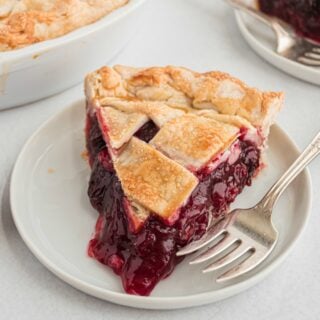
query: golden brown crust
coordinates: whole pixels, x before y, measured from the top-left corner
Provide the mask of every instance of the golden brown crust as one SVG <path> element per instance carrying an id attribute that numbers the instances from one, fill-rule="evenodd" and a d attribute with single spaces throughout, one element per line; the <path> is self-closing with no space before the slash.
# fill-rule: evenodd
<path id="1" fill-rule="evenodd" d="M 90 94 L 90 99 L 97 100 L 106 105 L 119 98 L 124 103 L 131 101 L 135 101 L 141 104 L 154 103 L 161 103 L 173 109 L 179 109 L 187 112 L 205 109 L 215 111 L 220 114 L 229 115 L 238 115 L 250 122 L 253 126 L 261 128 L 267 135 L 269 127 L 274 120 L 275 115 L 283 105 L 283 92 L 262 92 L 249 86 L 225 73 L 219 72 L 197 73 L 184 68 L 170 66 L 166 67 L 157 67 L 142 69 L 120 66 L 115 66 L 114 68 L 104 67 L 98 71 L 89 75 L 86 80 L 86 89 Z"/>
<path id="2" fill-rule="evenodd" d="M 116 9 L 126 4 L 130 0 L 35 0 L 0 0 L 0 51 L 12 50 L 33 44 L 42 41 L 55 38 L 66 34 L 76 29 L 94 22 Z"/>
<path id="3" fill-rule="evenodd" d="M 168 121 L 180 116 L 184 115 L 185 112 L 183 110 L 171 108 L 166 105 L 166 104 L 159 102 L 139 101 L 135 101 L 131 99 L 118 99 L 109 98 L 105 99 L 101 99 L 99 102 L 100 105 L 105 106 L 112 106 L 112 107 L 127 113 L 138 113 L 143 114 L 149 117 L 157 126 L 161 127 Z"/>
<path id="4" fill-rule="evenodd" d="M 265 93 L 248 87 L 239 80 L 220 72 L 210 72 L 202 74 L 178 67 L 157 67 L 142 69 L 120 66 L 104 67 L 86 77 L 85 88 L 90 113 L 96 113 L 106 141 L 119 150 L 113 155 L 116 170 L 128 200 L 128 208 L 139 221 L 144 220 L 151 211 L 168 220 L 186 200 L 198 182 L 192 172 L 197 172 L 229 148 L 241 133 L 241 129 L 246 128 L 251 137 L 259 137 L 258 130 L 266 137 L 275 115 L 282 106 L 283 97 L 282 93 Z M 133 136 L 139 126 L 151 119 L 160 129 L 148 145 Z M 257 144 L 261 145 L 261 138 L 256 138 Z"/>
<path id="5" fill-rule="evenodd" d="M 146 143 L 134 137 L 133 137 L 118 158 L 114 162 L 115 168 L 122 185 L 124 191 L 129 200 L 134 201 L 165 219 L 168 218 L 184 204 L 196 186 L 198 182 L 197 178 L 191 173 L 183 167 L 165 156 Z"/>
<path id="6" fill-rule="evenodd" d="M 207 117 L 203 117 L 193 114 L 187 114 L 171 121 L 167 122 L 150 142 L 150 144 L 173 160 L 176 161 L 185 167 L 193 171 L 197 171 L 222 151 L 228 148 L 232 142 L 236 139 L 239 133 L 239 128 L 235 126 L 221 122 L 215 120 Z"/>
<path id="7" fill-rule="evenodd" d="M 111 148 L 115 149 L 119 149 L 122 145 L 129 141 L 136 131 L 137 131 L 148 121 L 148 117 L 143 114 L 139 113 L 126 113 L 110 107 L 106 107 L 104 108 L 99 108 L 97 114 L 101 128 L 105 141 L 109 144 Z"/>
<path id="8" fill-rule="evenodd" d="M 239 129 L 243 128 L 254 129 L 254 128 L 251 123 L 244 118 L 243 118 L 239 116 L 220 114 L 212 110 L 199 110 L 196 114 L 200 116 L 210 118 L 216 120 L 216 121 L 225 123 L 239 128 Z"/>

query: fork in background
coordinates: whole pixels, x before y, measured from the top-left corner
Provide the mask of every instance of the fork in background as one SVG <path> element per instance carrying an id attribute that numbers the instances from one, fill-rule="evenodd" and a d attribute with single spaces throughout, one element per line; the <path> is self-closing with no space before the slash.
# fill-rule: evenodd
<path id="1" fill-rule="evenodd" d="M 277 40 L 276 52 L 280 55 L 289 59 L 300 63 L 309 66 L 320 67 L 320 45 L 305 38 L 298 36 L 290 26 L 275 17 L 271 17 L 258 10 L 253 8 L 246 5 L 242 2 L 238 0 L 226 0 L 224 1 L 234 8 L 239 10 L 248 14 L 272 28 L 276 36 Z"/>

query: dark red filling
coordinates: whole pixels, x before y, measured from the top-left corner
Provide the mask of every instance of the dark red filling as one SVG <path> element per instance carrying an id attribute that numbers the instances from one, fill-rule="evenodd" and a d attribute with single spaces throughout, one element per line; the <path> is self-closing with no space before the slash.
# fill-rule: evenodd
<path id="1" fill-rule="evenodd" d="M 112 268 L 115 273 L 121 276 L 123 286 L 126 292 L 131 294 L 148 295 L 159 281 L 168 276 L 182 259 L 176 256 L 177 250 L 192 241 L 201 237 L 205 231 L 209 222 L 209 216 L 216 217 L 220 216 L 227 210 L 229 205 L 246 185 L 250 185 L 252 177 L 259 166 L 260 153 L 257 147 L 251 142 L 240 140 L 241 153 L 237 161 L 231 165 L 226 162 L 221 163 L 214 171 L 209 174 L 204 171 L 198 173 L 200 183 L 191 195 L 187 204 L 181 209 L 179 217 L 172 227 L 152 214 L 136 234 L 129 230 L 129 222 L 123 204 L 124 193 L 115 172 L 106 146 L 101 134 L 96 118 L 94 116 L 87 119 L 87 143 L 92 171 L 88 192 L 92 206 L 100 213 L 96 226 L 96 232 L 94 238 L 90 241 L 88 251 L 90 256 L 95 258 L 102 263 Z M 148 122 L 137 132 L 135 136 L 147 142 L 157 133 L 158 129 L 152 122 Z"/>
<path id="2" fill-rule="evenodd" d="M 304 36 L 312 39 L 316 41 L 320 42 L 320 0 L 259 0 L 259 4 L 261 11 L 266 13 L 277 17 L 285 21 L 291 25 L 296 29 L 297 33 Z"/>

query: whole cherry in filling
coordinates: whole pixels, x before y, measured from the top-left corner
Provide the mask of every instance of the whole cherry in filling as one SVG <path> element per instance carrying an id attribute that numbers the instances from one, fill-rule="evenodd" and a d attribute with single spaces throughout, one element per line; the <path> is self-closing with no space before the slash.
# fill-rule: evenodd
<path id="1" fill-rule="evenodd" d="M 205 232 L 209 222 L 209 217 L 218 217 L 225 213 L 229 205 L 246 185 L 250 185 L 252 177 L 259 166 L 260 152 L 256 145 L 252 142 L 239 139 L 239 146 L 240 153 L 235 162 L 226 161 L 222 162 L 212 171 L 206 169 L 197 173 L 199 184 L 190 196 L 188 201 L 180 210 L 178 220 L 171 226 L 155 215 L 151 215 L 139 230 L 135 231 L 130 230 L 130 222 L 123 205 L 124 193 L 115 172 L 105 143 L 103 139 L 95 116 L 88 116 L 86 129 L 87 139 L 87 146 L 92 172 L 88 192 L 92 205 L 100 213 L 96 225 L 96 232 L 94 238 L 90 241 L 88 251 L 90 256 L 113 269 L 113 271 L 121 277 L 124 289 L 128 293 L 142 295 L 148 295 L 159 281 L 170 275 L 174 268 L 182 259 L 176 256 L 177 250 L 188 243 L 201 237 Z M 158 130 L 154 123 L 150 121 L 141 128 L 134 136 L 148 143 L 154 137 Z"/>

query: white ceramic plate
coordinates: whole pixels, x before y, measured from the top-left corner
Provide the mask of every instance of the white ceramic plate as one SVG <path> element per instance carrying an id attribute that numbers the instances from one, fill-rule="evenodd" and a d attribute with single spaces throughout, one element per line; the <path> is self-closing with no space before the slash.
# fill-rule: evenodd
<path id="1" fill-rule="evenodd" d="M 276 40 L 272 30 L 248 15 L 240 12 L 236 12 L 236 19 L 241 32 L 243 36 L 254 51 L 267 61 L 279 69 L 293 76 L 305 81 L 315 84 L 320 85 L 320 67 L 308 67 L 278 55 L 275 51 L 275 46 Z"/>
<path id="2" fill-rule="evenodd" d="M 257 269 L 244 277 L 227 285 L 219 285 L 215 283 L 212 274 L 203 275 L 200 271 L 202 266 L 189 266 L 186 260 L 178 266 L 170 277 L 159 284 L 149 298 L 124 294 L 119 278 L 108 268 L 88 257 L 86 252 L 88 242 L 93 232 L 97 214 L 91 207 L 86 194 L 87 184 L 90 172 L 87 164 L 80 155 L 84 149 L 84 124 L 85 114 L 83 101 L 79 101 L 61 112 L 44 124 L 26 143 L 14 167 L 11 183 L 11 203 L 14 220 L 23 240 L 39 260 L 56 275 L 71 285 L 91 295 L 120 304 L 134 307 L 154 309 L 170 309 L 194 306 L 217 301 L 236 294 L 254 285 L 272 271 L 285 258 L 305 226 L 310 209 L 311 197 L 311 186 L 309 174 L 305 172 L 299 176 L 284 194 L 276 207 L 274 221 L 280 233 L 279 243 L 270 258 Z M 274 126 L 271 131 L 268 154 L 267 155 L 268 166 L 260 175 L 252 187 L 247 189 L 239 198 L 235 205 L 240 206 L 253 205 L 297 156 L 298 152 L 293 142 L 278 126 Z"/>

